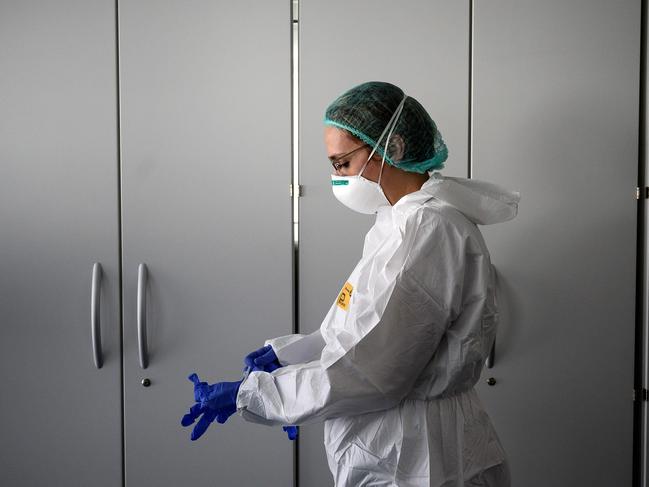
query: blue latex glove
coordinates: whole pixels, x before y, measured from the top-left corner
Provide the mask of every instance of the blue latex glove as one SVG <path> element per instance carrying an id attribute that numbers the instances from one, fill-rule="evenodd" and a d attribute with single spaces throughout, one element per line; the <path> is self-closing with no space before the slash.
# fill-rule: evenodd
<path id="1" fill-rule="evenodd" d="M 271 345 L 267 345 L 247 355 L 244 360 L 246 376 L 248 372 L 257 371 L 271 372 L 282 367 Z M 283 430 L 287 433 L 289 440 L 295 440 L 298 435 L 298 426 L 283 426 Z"/>
<path id="2" fill-rule="evenodd" d="M 282 426 L 283 430 L 287 433 L 289 440 L 295 440 L 297 437 L 299 432 L 298 427 L 299 426 Z"/>
<path id="3" fill-rule="evenodd" d="M 267 345 L 247 355 L 244 359 L 244 365 L 250 368 L 250 371 L 257 371 L 272 372 L 278 368 L 282 367 L 271 345 Z"/>
<path id="4" fill-rule="evenodd" d="M 191 440 L 194 441 L 204 434 L 207 428 L 216 419 L 220 424 L 225 423 L 230 416 L 236 412 L 236 399 L 238 391 L 242 381 L 230 382 L 221 382 L 210 385 L 205 382 L 200 382 L 197 374 L 193 373 L 188 377 L 194 384 L 194 396 L 196 403 L 190 409 L 189 413 L 185 414 L 181 421 L 181 425 L 186 427 L 194 423 L 197 417 L 202 416 L 194 428 L 191 435 Z"/>

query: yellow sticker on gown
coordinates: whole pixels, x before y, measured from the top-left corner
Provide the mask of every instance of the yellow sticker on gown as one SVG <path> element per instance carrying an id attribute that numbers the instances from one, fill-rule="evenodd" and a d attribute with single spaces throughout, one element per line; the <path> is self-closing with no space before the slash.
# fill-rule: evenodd
<path id="1" fill-rule="evenodd" d="M 338 297 L 337 302 L 337 306 L 347 312 L 349 305 L 351 298 L 353 290 L 353 286 L 348 282 L 346 282 L 341 291 Z"/>

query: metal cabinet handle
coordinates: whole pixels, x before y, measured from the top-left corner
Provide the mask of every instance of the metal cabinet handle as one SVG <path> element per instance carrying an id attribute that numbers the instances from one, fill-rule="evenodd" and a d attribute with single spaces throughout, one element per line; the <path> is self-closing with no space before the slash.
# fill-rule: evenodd
<path id="1" fill-rule="evenodd" d="M 94 363 L 97 369 L 101 368 L 103 364 L 101 341 L 100 314 L 100 298 L 102 271 L 101 263 L 94 263 L 93 266 L 92 277 L 91 300 L 91 326 L 92 348 Z"/>
<path id="2" fill-rule="evenodd" d="M 486 361 L 486 367 L 490 369 L 493 368 L 494 363 L 495 359 L 495 351 L 496 339 L 495 337 L 489 354 Z"/>
<path id="3" fill-rule="evenodd" d="M 146 369 L 148 365 L 147 338 L 146 329 L 146 289 L 147 277 L 148 277 L 146 265 L 141 262 L 138 267 L 137 303 L 137 330 L 138 338 L 139 360 L 140 366 L 142 369 Z"/>

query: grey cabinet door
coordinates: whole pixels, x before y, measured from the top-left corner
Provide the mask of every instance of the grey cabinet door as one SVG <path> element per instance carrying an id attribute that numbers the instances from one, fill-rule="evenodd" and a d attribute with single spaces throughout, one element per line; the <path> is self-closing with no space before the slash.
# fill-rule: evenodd
<path id="1" fill-rule="evenodd" d="M 496 181 L 521 192 L 520 214 L 515 221 L 483 228 L 493 261 L 499 272 L 502 295 L 495 367 L 483 374 L 498 381 L 492 388 L 482 381 L 479 390 L 511 461 L 513 485 L 532 487 L 585 485 L 601 487 L 631 485 L 632 457 L 636 210 L 635 192 L 638 164 L 638 122 L 641 1 L 554 0 L 545 2 L 498 0 L 475 3 L 474 53 L 473 177 Z"/>
<path id="2" fill-rule="evenodd" d="M 117 118 L 115 16 L 115 2 L 103 0 L 83 1 L 59 1 L 1 2 L 0 7 L 0 384 L 0 486 L 85 485 L 112 487 L 121 485 L 121 425 Z M 97 282 L 99 333 L 103 366 L 95 368 L 91 343 L 91 285 L 94 262 L 101 264 L 103 278 Z"/>
<path id="3" fill-rule="evenodd" d="M 127 486 L 290 486 L 293 480 L 293 446 L 280 427 L 272 428 L 246 422 L 235 414 L 223 426 L 215 422 L 197 442 L 190 441 L 191 428 L 182 428 L 179 421 L 193 403 L 193 385 L 186 377 L 195 370 L 208 383 L 241 379 L 244 355 L 263 345 L 264 339 L 292 333 L 292 257 L 290 181 L 291 177 L 290 2 L 262 0 L 252 2 L 123 0 L 119 3 L 123 245 L 125 472 Z M 137 311 L 138 265 L 147 265 L 146 305 L 148 368 L 141 370 L 138 357 Z M 142 386 L 143 379 L 150 379 L 150 387 Z"/>
<path id="4" fill-rule="evenodd" d="M 301 0 L 299 13 L 300 43 L 300 181 L 304 188 L 304 197 L 300 198 L 299 229 L 299 324 L 301 333 L 310 333 L 318 327 L 361 255 L 364 236 L 374 222 L 374 217 L 355 213 L 339 203 L 332 195 L 330 177 L 332 171 L 323 142 L 323 117 L 327 105 L 346 90 L 365 81 L 375 80 L 392 82 L 421 102 L 437 123 L 449 149 L 444 174 L 465 177 L 468 165 L 469 3 L 447 0 L 407 2 L 333 0 L 329 1 Z M 323 441 L 323 424 L 313 424 L 300 427 L 299 475 L 301 487 L 332 486 L 333 480 L 327 464 Z"/>

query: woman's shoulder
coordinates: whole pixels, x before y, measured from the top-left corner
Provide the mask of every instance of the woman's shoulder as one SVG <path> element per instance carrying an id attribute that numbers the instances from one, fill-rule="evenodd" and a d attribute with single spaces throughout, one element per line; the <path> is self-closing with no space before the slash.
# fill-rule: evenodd
<path id="1" fill-rule="evenodd" d="M 471 233 L 471 228 L 476 226 L 454 207 L 443 202 L 433 197 L 426 201 L 415 205 L 402 206 L 395 215 L 398 220 L 403 231 L 411 230 L 418 228 L 457 233 L 459 235 L 467 235 Z"/>
<path id="2" fill-rule="evenodd" d="M 412 207 L 410 211 L 402 213 L 399 225 L 403 238 L 412 238 L 414 247 L 423 250 L 430 246 L 437 247 L 440 243 L 433 240 L 444 238 L 444 245 L 456 247 L 460 253 L 481 254 L 490 255 L 481 232 L 477 225 L 470 220 L 456 208 L 434 198 L 422 204 Z"/>

